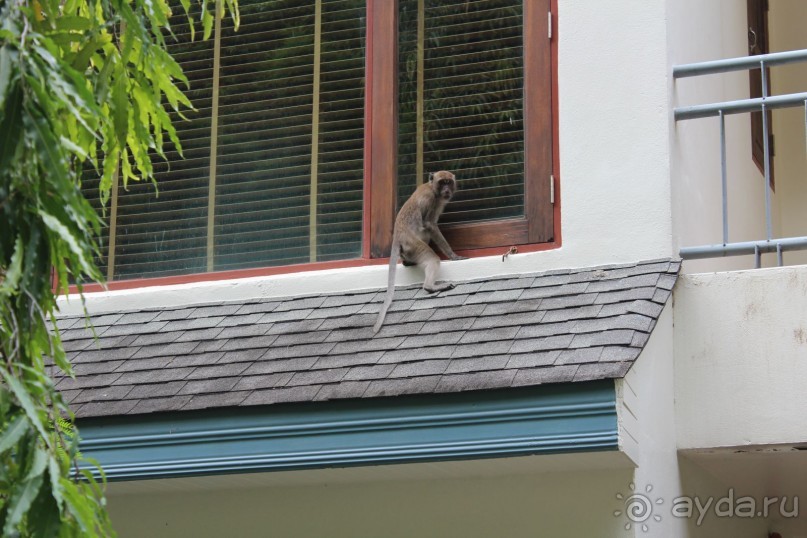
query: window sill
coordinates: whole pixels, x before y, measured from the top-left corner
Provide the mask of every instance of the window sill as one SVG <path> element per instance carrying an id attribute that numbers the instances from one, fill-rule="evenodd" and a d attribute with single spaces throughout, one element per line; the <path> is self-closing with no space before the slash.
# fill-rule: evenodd
<path id="1" fill-rule="evenodd" d="M 83 293 L 90 293 L 139 289 L 161 286 L 201 283 L 310 272 L 337 269 L 357 268 L 368 266 L 387 265 L 390 258 L 381 258 L 344 260 L 272 267 L 180 275 L 165 277 L 145 278 L 115 281 L 103 285 L 95 283 L 84 285 Z M 531 244 L 519 244 L 514 240 L 512 245 L 483 248 L 470 248 L 464 244 L 457 248 L 457 254 L 471 258 L 479 258 L 491 256 L 503 256 L 511 246 L 517 247 L 519 253 L 539 252 L 560 248 L 561 242 L 557 238 L 554 242 Z M 78 293 L 77 286 L 71 285 L 68 292 L 72 295 Z M 450 227 L 446 231 L 447 238 L 451 236 Z"/>

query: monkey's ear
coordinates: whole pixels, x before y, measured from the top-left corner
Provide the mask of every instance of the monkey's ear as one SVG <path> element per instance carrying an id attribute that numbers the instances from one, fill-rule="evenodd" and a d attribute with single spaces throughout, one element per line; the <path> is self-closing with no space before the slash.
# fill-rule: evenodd
<path id="1" fill-rule="evenodd" d="M 429 175 L 429 182 L 431 183 L 433 180 L 434 176 L 434 172 L 430 172 Z"/>

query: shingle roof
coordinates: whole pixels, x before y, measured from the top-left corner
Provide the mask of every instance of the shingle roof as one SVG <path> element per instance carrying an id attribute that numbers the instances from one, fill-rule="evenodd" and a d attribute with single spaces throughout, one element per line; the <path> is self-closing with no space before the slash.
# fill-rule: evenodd
<path id="1" fill-rule="evenodd" d="M 57 319 L 64 345 L 75 368 L 76 379 L 60 376 L 57 386 L 79 417 L 129 414 L 349 398 L 367 398 L 407 394 L 452 392 L 623 377 L 643 348 L 676 281 L 680 262 L 666 259 L 624 265 L 499 277 L 458 283 L 457 288 L 432 297 L 416 286 L 397 289 L 386 323 L 374 338 L 372 328 L 384 290 L 221 303 L 103 314 L 92 317 L 97 341 L 81 316 Z"/>

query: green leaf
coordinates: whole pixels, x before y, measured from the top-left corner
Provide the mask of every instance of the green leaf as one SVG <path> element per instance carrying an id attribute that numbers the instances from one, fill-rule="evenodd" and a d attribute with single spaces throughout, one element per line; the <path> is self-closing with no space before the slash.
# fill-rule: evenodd
<path id="1" fill-rule="evenodd" d="M 65 478 L 61 478 L 60 482 L 67 511 L 73 515 L 81 528 L 85 535 L 95 535 L 91 530 L 93 526 L 94 515 L 88 500 L 79 490 L 79 485 Z"/>
<path id="2" fill-rule="evenodd" d="M 139 179 L 133 172 L 130 160 L 129 159 L 129 153 L 125 147 L 121 151 L 121 175 L 123 182 L 124 188 L 126 188 L 129 179 L 137 180 Z"/>
<path id="3" fill-rule="evenodd" d="M 2 437 L 0 437 L 0 454 L 15 446 L 20 439 L 29 429 L 29 425 L 24 415 L 19 413 L 13 421 L 12 420 L 3 432 Z"/>
<path id="4" fill-rule="evenodd" d="M 89 252 L 79 244 L 79 239 L 72 233 L 70 229 L 61 222 L 56 217 L 40 210 L 39 215 L 45 225 L 62 239 L 76 257 L 84 274 L 92 275 L 97 272 L 94 265 L 91 265 L 91 261 L 88 257 Z"/>
<path id="5" fill-rule="evenodd" d="M 53 538 L 58 536 L 61 524 L 60 509 L 46 485 L 42 486 L 39 493 L 31 506 L 30 516 L 28 518 L 28 526 L 32 536 L 39 538 Z"/>
<path id="6" fill-rule="evenodd" d="M 73 43 L 77 43 L 81 42 L 85 39 L 81 34 L 73 33 L 55 33 L 49 35 L 49 39 L 63 49 L 70 49 Z"/>
<path id="7" fill-rule="evenodd" d="M 77 104 L 85 110 L 97 115 L 101 111 L 95 101 L 93 93 L 88 85 L 87 79 L 84 73 L 86 70 L 86 65 L 78 70 L 66 64 L 62 64 L 62 68 L 65 82 L 68 80 L 72 82 L 71 92 L 71 96 L 75 99 Z"/>
<path id="8" fill-rule="evenodd" d="M 204 5 L 203 8 L 202 16 L 203 30 L 203 40 L 208 40 L 212 32 L 214 20 L 213 16 Z"/>
<path id="9" fill-rule="evenodd" d="M 29 481 L 42 476 L 46 469 L 49 456 L 47 451 L 38 445 L 35 450 L 31 467 L 26 477 Z"/>
<path id="10" fill-rule="evenodd" d="M 116 57 L 111 55 L 105 55 L 101 58 L 99 58 L 98 64 L 101 65 L 100 71 L 95 86 L 95 94 L 97 102 L 102 102 L 106 100 L 110 80 L 116 61 Z M 114 49 L 116 55 L 118 49 Z"/>
<path id="11" fill-rule="evenodd" d="M 159 61 L 159 67 L 168 74 L 176 79 L 186 83 L 188 86 L 188 80 L 181 67 L 167 52 L 157 48 L 154 52 L 155 60 Z"/>
<path id="12" fill-rule="evenodd" d="M 64 136 L 60 136 L 60 141 L 65 149 L 73 153 L 82 161 L 86 159 L 88 155 L 84 148 L 83 148 L 68 138 Z"/>
<path id="13" fill-rule="evenodd" d="M 46 118 L 34 114 L 28 114 L 36 139 L 37 145 L 40 151 L 40 156 L 50 177 L 47 179 L 54 184 L 64 184 L 69 182 L 68 171 L 65 166 L 66 162 L 62 154 L 59 150 L 61 146 L 57 143 L 50 125 Z"/>
<path id="14" fill-rule="evenodd" d="M 0 367 L 0 373 L 8 386 L 22 407 L 31 423 L 45 442 L 49 444 L 49 438 L 36 406 L 33 401 L 29 392 L 16 377 L 12 376 L 4 367 Z"/>
<path id="15" fill-rule="evenodd" d="M 118 72 L 112 92 L 112 97 L 113 119 L 115 129 L 115 133 L 120 147 L 125 146 L 127 131 L 128 133 L 128 107 L 129 103 L 125 72 L 121 67 Z"/>
<path id="16" fill-rule="evenodd" d="M 0 296 L 5 295 L 13 295 L 17 290 L 22 272 L 22 262 L 24 254 L 24 249 L 22 237 L 18 236 L 15 242 L 15 247 L 12 255 L 10 264 L 6 270 L 5 280 L 0 283 Z"/>
<path id="17" fill-rule="evenodd" d="M 17 71 L 13 68 L 12 59 L 13 54 L 16 60 L 17 53 L 12 51 L 9 46 L 2 46 L 0 49 L 0 111 L 2 111 L 7 93 L 12 77 L 12 73 Z"/>
<path id="18" fill-rule="evenodd" d="M 240 25 L 240 13 L 237 1 L 235 0 L 226 0 L 226 4 L 232 20 L 234 25 L 234 30 L 237 31 Z"/>
<path id="19" fill-rule="evenodd" d="M 192 17 L 190 13 L 190 9 L 191 5 L 190 0 L 179 0 L 182 7 L 186 16 L 190 31 L 190 40 L 195 42 L 195 22 Z M 176 41 L 176 37 L 173 32 L 169 27 L 169 29 L 172 36 Z"/>
<path id="20" fill-rule="evenodd" d="M 53 353 L 52 359 L 53 359 L 55 365 L 66 375 L 73 377 L 74 373 L 72 367 L 65 354 L 58 329 L 54 326 L 54 331 L 52 335 Z"/>
<path id="21" fill-rule="evenodd" d="M 6 388 L 6 387 L 0 384 L 0 416 L 9 416 L 13 402 L 13 399 L 10 392 Z"/>
<path id="22" fill-rule="evenodd" d="M 51 483 L 51 492 L 60 510 L 64 504 L 64 498 L 62 492 L 62 486 L 60 480 L 61 474 L 61 467 L 57 459 L 51 456 L 48 461 L 49 476 Z M 69 461 L 67 466 L 69 469 Z"/>
<path id="23" fill-rule="evenodd" d="M 127 65 L 131 60 L 130 56 L 136 43 L 140 43 L 138 39 L 135 35 L 135 28 L 143 29 L 138 27 L 140 25 L 130 24 L 126 24 L 120 40 L 121 46 L 120 50 L 121 66 L 125 69 Z"/>
<path id="24" fill-rule="evenodd" d="M 168 115 L 162 107 L 158 107 L 156 110 L 157 115 L 160 119 L 161 124 L 168 134 L 169 138 L 174 144 L 176 146 L 176 150 L 182 158 L 183 156 L 184 158 L 182 146 L 175 129 Z"/>
<path id="25" fill-rule="evenodd" d="M 4 528 L 4 536 L 13 536 L 14 530 L 20 522 L 36 497 L 43 482 L 43 476 L 40 474 L 32 479 L 23 481 L 12 493 L 8 503 L 6 520 Z"/>
<path id="26" fill-rule="evenodd" d="M 92 21 L 86 18 L 77 16 L 61 16 L 56 21 L 56 31 L 79 31 L 81 32 L 91 30 L 94 26 Z"/>
<path id="27" fill-rule="evenodd" d="M 95 118 L 97 110 L 94 100 L 86 85 L 86 80 L 77 72 L 67 65 L 60 62 L 43 47 L 34 46 L 33 48 L 44 63 L 39 66 L 41 71 L 47 74 L 47 82 L 51 93 L 58 98 L 58 103 L 67 108 L 76 120 L 89 132 L 95 131 L 89 123 L 95 124 Z"/>
<path id="28" fill-rule="evenodd" d="M 23 139 L 21 135 L 22 125 L 23 94 L 18 82 L 12 86 L 2 110 L 2 119 L 0 119 L 0 170 L 6 170 Z"/>
<path id="29" fill-rule="evenodd" d="M 75 69 L 84 72 L 87 68 L 91 57 L 105 42 L 99 38 L 92 38 L 80 48 L 71 62 L 72 67 Z"/>

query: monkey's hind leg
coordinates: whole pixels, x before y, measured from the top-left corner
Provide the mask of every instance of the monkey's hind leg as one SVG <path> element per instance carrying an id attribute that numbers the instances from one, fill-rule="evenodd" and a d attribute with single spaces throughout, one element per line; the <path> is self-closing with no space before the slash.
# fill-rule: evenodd
<path id="1" fill-rule="evenodd" d="M 425 271 L 425 280 L 422 288 L 429 293 L 437 293 L 455 288 L 455 284 L 449 282 L 449 283 L 436 284 L 435 282 L 440 263 L 439 257 L 430 249 L 425 253 L 421 262 Z"/>

